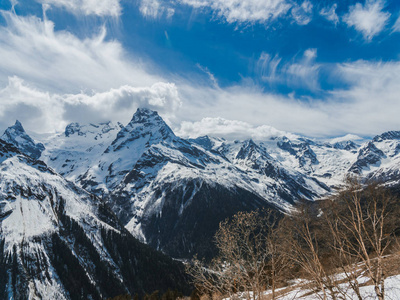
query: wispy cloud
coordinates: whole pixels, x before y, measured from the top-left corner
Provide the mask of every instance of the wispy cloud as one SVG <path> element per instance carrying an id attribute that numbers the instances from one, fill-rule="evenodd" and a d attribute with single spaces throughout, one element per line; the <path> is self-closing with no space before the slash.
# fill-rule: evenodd
<path id="1" fill-rule="evenodd" d="M 32 16 L 23 17 L 7 11 L 0 11 L 6 21 L 6 25 L 0 27 L 0 83 L 6 84 L 9 76 L 18 76 L 39 87 L 58 92 L 78 92 L 83 89 L 101 91 L 127 84 L 134 86 L 146 86 L 162 80 L 160 77 L 151 75 L 146 71 L 144 62 L 127 59 L 127 54 L 119 42 L 106 39 L 107 33 L 104 27 L 98 28 L 96 33 L 89 37 L 79 38 L 67 31 L 58 31 L 54 29 L 55 25 L 52 21 Z"/>
<path id="2" fill-rule="evenodd" d="M 392 28 L 394 32 L 400 32 L 400 16 L 399 16 L 396 21 Z"/>
<path id="3" fill-rule="evenodd" d="M 161 17 L 161 16 L 165 16 L 166 18 L 170 18 L 174 15 L 175 11 L 175 9 L 167 3 L 165 1 L 159 0 L 141 0 L 139 5 L 139 9 L 142 15 L 147 18 L 157 19 Z"/>
<path id="4" fill-rule="evenodd" d="M 263 52 L 260 57 L 257 63 L 257 71 L 263 81 L 272 83 L 285 84 L 290 87 L 305 87 L 312 90 L 315 90 L 319 88 L 319 73 L 321 65 L 316 63 L 317 49 L 307 49 L 300 58 L 298 57 L 293 58 L 292 61 L 287 62 L 283 62 L 281 57 L 277 55 L 273 57 L 267 53 Z"/>
<path id="5" fill-rule="evenodd" d="M 213 86 L 217 88 L 219 87 L 218 82 L 218 80 L 216 79 L 214 74 L 210 72 L 210 70 L 206 67 L 204 67 L 198 63 L 195 65 L 203 72 L 207 75 L 209 79 Z"/>
<path id="6" fill-rule="evenodd" d="M 121 15 L 122 9 L 120 4 L 120 0 L 35 0 L 40 3 L 51 5 L 57 7 L 61 7 L 77 15 L 96 15 L 101 17 L 108 16 L 117 17 Z"/>
<path id="7" fill-rule="evenodd" d="M 329 21 L 333 22 L 336 26 L 339 22 L 339 18 L 337 14 L 336 15 L 337 4 L 335 3 L 329 8 L 322 8 L 319 13 L 320 13 L 320 15 L 324 17 Z"/>
<path id="8" fill-rule="evenodd" d="M 385 3 L 385 0 L 367 0 L 364 6 L 360 2 L 355 5 L 350 7 L 349 13 L 344 16 L 343 19 L 349 27 L 354 27 L 356 30 L 361 32 L 366 40 L 371 41 L 373 37 L 379 34 L 385 27 L 391 14 L 383 11 Z"/>
<path id="9" fill-rule="evenodd" d="M 336 71 L 331 75 L 349 86 L 345 89 L 337 89 L 330 92 L 325 100 L 313 99 L 300 99 L 290 95 L 289 96 L 267 93 L 253 86 L 238 86 L 222 89 L 196 89 L 192 87 L 181 87 L 182 100 L 190 96 L 190 101 L 183 101 L 181 110 L 177 112 L 178 120 L 183 120 L 180 134 L 187 136 L 203 135 L 205 134 L 221 136 L 226 132 L 233 139 L 237 131 L 237 138 L 241 138 L 247 133 L 249 138 L 255 135 L 254 129 L 266 124 L 278 129 L 299 134 L 318 137 L 337 136 L 351 133 L 363 136 L 368 136 L 381 133 L 389 130 L 399 130 L 398 112 L 400 108 L 398 97 L 400 93 L 400 62 L 378 62 L 357 61 L 344 64 L 338 64 L 333 67 Z M 234 124 L 233 130 L 229 129 L 230 124 Z M 203 120 L 204 117 L 212 118 Z"/>
<path id="10" fill-rule="evenodd" d="M 267 1 L 263 0 L 249 0 L 245 1 L 239 0 L 180 0 L 180 2 L 196 8 L 209 8 L 216 12 L 217 16 L 224 18 L 229 23 L 233 23 L 237 22 L 242 23 L 254 23 L 256 22 L 265 23 L 283 16 L 288 12 L 293 5 L 291 1 L 283 0 L 271 0 Z"/>

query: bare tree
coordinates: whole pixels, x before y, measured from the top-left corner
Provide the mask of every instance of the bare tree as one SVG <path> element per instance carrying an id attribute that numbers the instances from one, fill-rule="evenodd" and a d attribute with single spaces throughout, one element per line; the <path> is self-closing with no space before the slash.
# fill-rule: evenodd
<path id="1" fill-rule="evenodd" d="M 364 270 L 363 275 L 369 278 L 373 284 L 375 293 L 378 299 L 385 299 L 385 279 L 387 275 L 385 271 L 384 259 L 385 255 L 389 253 L 389 247 L 395 236 L 395 231 L 398 227 L 398 200 L 391 196 L 387 189 L 376 184 L 369 184 L 363 187 L 357 179 L 349 178 L 345 189 L 326 202 L 328 204 L 323 207 L 324 216 L 333 238 L 332 247 L 336 253 L 335 257 L 340 264 L 340 266 L 350 286 L 354 291 L 359 299 L 362 299 L 359 288 L 359 284 L 357 279 L 360 274 L 361 265 Z"/>
<path id="2" fill-rule="evenodd" d="M 280 226 L 282 241 L 285 245 L 289 259 L 300 268 L 309 280 L 309 286 L 314 292 L 317 297 L 321 299 L 337 299 L 338 292 L 336 285 L 335 275 L 327 265 L 323 261 L 323 255 L 321 252 L 320 246 L 322 239 L 320 229 L 321 225 L 318 220 L 318 211 L 310 203 L 304 202 L 300 202 L 293 213 L 285 217 Z"/>
<path id="3" fill-rule="evenodd" d="M 298 276 L 305 275 L 315 296 L 323 300 L 350 299 L 356 297 L 362 300 L 359 277 L 368 277 L 373 284 L 376 297 L 381 300 L 385 299 L 385 280 L 389 274 L 384 256 L 395 251 L 397 256 L 400 252 L 395 248 L 396 230 L 400 230 L 400 201 L 389 194 L 387 189 L 375 184 L 363 185 L 357 180 L 351 178 L 346 181 L 346 187 L 335 195 L 319 203 L 301 202 L 292 213 L 281 218 L 270 210 L 238 213 L 229 220 L 222 222 L 215 236 L 215 242 L 220 254 L 208 265 L 196 259 L 187 269 L 200 293 L 214 298 L 231 297 L 240 292 L 249 299 L 263 299 L 264 291 L 272 289 L 272 299 L 276 299 L 277 284 L 290 270 Z"/>
<path id="4" fill-rule="evenodd" d="M 288 279 L 288 275 L 291 263 L 290 258 L 287 254 L 287 249 L 282 241 L 283 239 L 281 235 L 281 228 L 280 223 L 281 219 L 278 220 L 275 215 L 273 218 L 269 218 L 272 222 L 268 228 L 267 242 L 267 246 L 266 250 L 269 257 L 270 280 L 271 296 L 272 300 L 276 299 L 276 290 L 279 284 L 284 283 Z"/>
<path id="5" fill-rule="evenodd" d="M 277 240 L 274 234 L 278 220 L 278 215 L 269 209 L 264 211 L 242 212 L 237 213 L 232 219 L 221 222 L 218 230 L 215 236 L 216 245 L 220 253 L 206 269 L 203 263 L 195 259 L 193 263 L 187 269 L 200 293 L 226 295 L 232 296 L 234 294 L 240 292 L 247 296 L 248 299 L 262 299 L 264 291 L 272 287 L 272 296 L 275 300 L 275 291 L 277 279 L 285 265 L 286 260 L 279 255 L 280 248 L 276 244 Z"/>
<path id="6" fill-rule="evenodd" d="M 331 269 L 333 273 L 341 273 L 341 279 L 336 281 L 335 283 L 338 293 L 340 293 L 342 299 L 354 298 L 349 294 L 349 290 L 353 290 L 357 298 L 361 300 L 362 298 L 360 291 L 360 284 L 358 279 L 362 272 L 359 263 L 359 259 L 352 253 L 350 248 L 353 244 L 352 238 L 347 234 L 343 227 L 341 222 L 337 217 L 341 215 L 341 211 L 345 210 L 340 202 L 330 199 L 320 203 L 320 207 L 322 212 L 320 222 L 322 228 L 325 233 L 324 238 L 324 243 L 327 253 L 327 261 L 324 263 Z"/>

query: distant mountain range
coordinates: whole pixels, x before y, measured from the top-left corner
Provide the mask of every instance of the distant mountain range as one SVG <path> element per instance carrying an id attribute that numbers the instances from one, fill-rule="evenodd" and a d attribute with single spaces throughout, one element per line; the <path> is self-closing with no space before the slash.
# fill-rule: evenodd
<path id="1" fill-rule="evenodd" d="M 400 179 L 400 131 L 386 132 L 368 141 L 353 140 L 349 137 L 324 141 L 291 135 L 291 139 L 279 132 L 265 140 L 230 141 L 206 136 L 193 139 L 179 138 L 155 111 L 139 108 L 125 127 L 119 123 L 80 124 L 72 123 L 66 127 L 65 132 L 42 137 L 29 136 L 19 121 L 6 130 L 0 141 L 0 210 L 1 246 L 0 253 L 4 253 L 0 266 L 9 276 L 0 280 L 0 288 L 16 295 L 26 292 L 42 295 L 45 287 L 58 299 L 67 298 L 78 288 L 94 298 L 104 298 L 114 294 L 103 285 L 99 268 L 106 272 L 120 294 L 137 291 L 149 291 L 154 281 L 144 270 L 150 259 L 153 268 L 164 268 L 169 264 L 173 264 L 173 272 L 165 278 L 163 287 L 175 287 L 172 278 L 179 278 L 180 288 L 185 289 L 185 279 L 180 266 L 159 253 L 146 250 L 132 235 L 154 248 L 176 258 L 190 258 L 196 253 L 210 258 L 214 253 L 212 238 L 220 222 L 238 211 L 269 207 L 282 211 L 289 211 L 294 203 L 301 199 L 313 201 L 331 193 L 340 186 L 347 175 L 352 174 L 368 179 L 378 180 L 390 186 L 397 185 Z M 63 270 L 62 265 L 67 262 L 74 266 L 74 273 Z M 78 283 L 74 280 L 76 276 L 83 279 Z"/>

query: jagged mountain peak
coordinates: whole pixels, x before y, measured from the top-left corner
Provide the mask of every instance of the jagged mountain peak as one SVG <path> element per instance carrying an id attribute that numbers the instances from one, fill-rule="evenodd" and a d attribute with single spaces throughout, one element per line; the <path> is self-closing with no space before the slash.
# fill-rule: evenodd
<path id="1" fill-rule="evenodd" d="M 7 128 L 1 138 L 2 139 L 18 148 L 21 152 L 35 159 L 38 159 L 45 148 L 43 144 L 39 143 L 36 144 L 32 138 L 26 133 L 20 121 L 16 120 L 14 125 Z"/>
<path id="2" fill-rule="evenodd" d="M 396 139 L 396 140 L 400 139 L 400 131 L 388 131 L 383 133 L 379 135 L 378 135 L 373 138 L 373 142 L 380 142 L 386 140 L 391 140 Z"/>
<path id="3" fill-rule="evenodd" d="M 157 111 L 154 111 L 147 108 L 138 108 L 134 114 L 131 120 L 131 122 L 138 123 L 144 123 L 148 122 L 152 120 L 161 120 L 163 121 L 161 117 L 159 115 Z"/>
<path id="4" fill-rule="evenodd" d="M 16 120 L 14 124 L 14 125 L 11 126 L 6 129 L 6 131 L 12 133 L 10 132 L 26 133 L 24 127 L 23 129 L 22 123 L 18 120 Z"/>
<path id="5" fill-rule="evenodd" d="M 11 127 L 14 128 L 16 130 L 20 131 L 25 132 L 25 131 L 20 121 L 18 120 L 16 120 L 14 125 Z"/>
<path id="6" fill-rule="evenodd" d="M 261 155 L 267 156 L 266 152 L 261 149 L 260 146 L 255 143 L 252 139 L 248 139 L 243 142 L 241 147 L 239 151 L 236 156 L 236 159 L 244 159 L 249 158 L 256 153 L 263 154 Z"/>
<path id="7" fill-rule="evenodd" d="M 175 135 L 168 125 L 165 122 L 159 114 L 155 111 L 145 108 L 138 108 L 134 114 L 131 120 L 125 128 L 129 131 L 136 130 L 148 131 L 152 130 L 153 131 L 159 129 L 163 136 L 171 135 L 175 136 Z"/>
<path id="8" fill-rule="evenodd" d="M 351 151 L 356 151 L 359 147 L 356 143 L 350 140 L 346 141 L 343 141 L 334 143 L 332 146 L 336 149 L 346 150 Z"/>
<path id="9" fill-rule="evenodd" d="M 125 147 L 129 147 L 130 143 L 136 143 L 140 141 L 140 144 L 148 144 L 146 145 L 156 144 L 162 142 L 167 142 L 173 140 L 178 139 L 171 129 L 159 115 L 157 112 L 146 108 L 138 108 L 131 120 L 126 126 L 121 129 L 117 135 L 116 139 L 112 142 L 111 147 L 106 150 L 106 152 L 110 152 L 110 150 L 117 151 Z"/>

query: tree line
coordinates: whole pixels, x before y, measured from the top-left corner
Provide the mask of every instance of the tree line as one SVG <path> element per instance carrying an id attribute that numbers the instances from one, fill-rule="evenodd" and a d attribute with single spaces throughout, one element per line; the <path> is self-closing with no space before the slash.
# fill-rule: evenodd
<path id="1" fill-rule="evenodd" d="M 364 185 L 354 178 L 348 178 L 344 188 L 328 198 L 314 202 L 300 201 L 290 213 L 283 214 L 270 209 L 247 212 L 240 212 L 228 220 L 221 222 L 214 241 L 220 253 L 211 262 L 207 263 L 195 257 L 191 263 L 187 265 L 186 270 L 191 277 L 199 295 L 206 299 L 220 299 L 240 295 L 248 299 L 266 299 L 265 291 L 269 289 L 268 299 L 278 299 L 277 289 L 286 285 L 291 280 L 298 278 L 306 279 L 308 289 L 319 299 L 365 299 L 360 289 L 365 281 L 372 286 L 376 299 L 385 300 L 385 279 L 399 271 L 395 269 L 399 262 L 400 202 L 388 189 L 375 183 Z"/>

